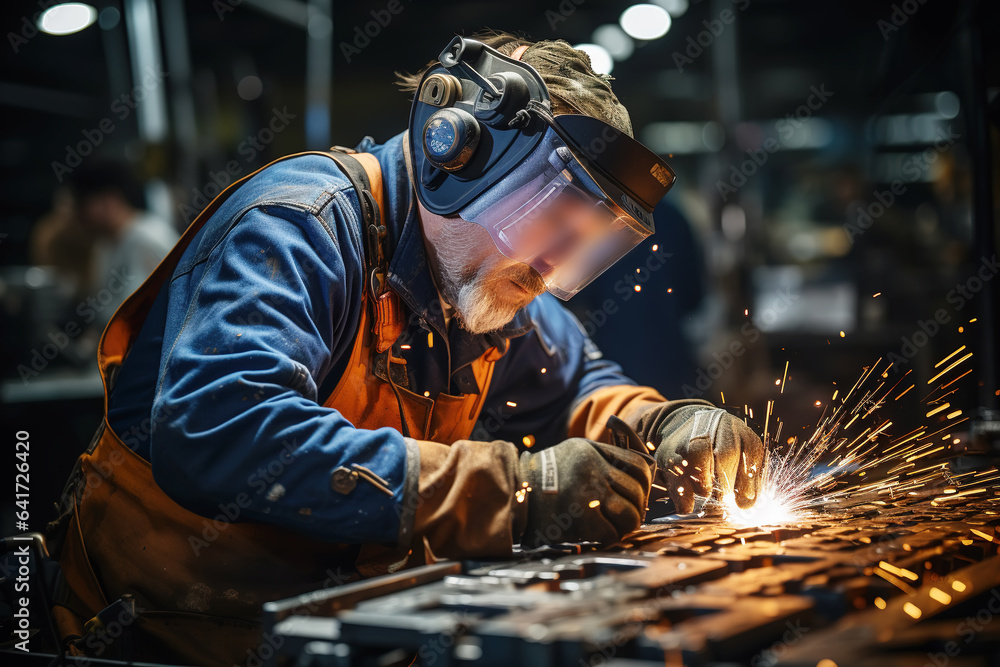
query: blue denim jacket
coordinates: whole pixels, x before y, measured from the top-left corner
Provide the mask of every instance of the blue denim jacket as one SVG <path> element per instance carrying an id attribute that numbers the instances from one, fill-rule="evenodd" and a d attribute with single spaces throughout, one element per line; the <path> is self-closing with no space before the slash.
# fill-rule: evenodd
<path id="1" fill-rule="evenodd" d="M 161 290 L 119 374 L 109 402 L 109 421 L 126 445 L 151 463 L 155 482 L 180 505 L 207 517 L 226 516 L 277 524 L 326 541 L 346 543 L 396 542 L 407 466 L 407 448 L 402 435 L 393 428 L 357 429 L 338 412 L 320 405 L 342 374 L 359 326 L 364 280 L 360 208 L 352 185 L 330 158 L 308 155 L 289 159 L 262 170 L 240 187 L 208 221 L 184 253 L 167 286 Z M 512 339 L 509 351 L 497 364 L 473 438 L 520 442 L 530 434 L 541 448 L 563 440 L 573 404 L 600 387 L 634 383 L 596 349 L 574 317 L 550 294 L 536 299 L 499 333 L 474 336 L 455 324 L 447 329 L 428 267 L 414 196 L 403 162 L 403 134 L 379 146 L 367 136 L 356 149 L 376 155 L 383 173 L 391 255 L 388 279 L 408 310 L 408 325 L 393 352 L 407 360 L 410 388 L 418 392 L 479 393 L 469 364 L 502 338 Z M 331 472 L 352 463 L 363 465 L 389 482 L 393 497 L 361 483 L 347 496 L 331 492 Z"/>

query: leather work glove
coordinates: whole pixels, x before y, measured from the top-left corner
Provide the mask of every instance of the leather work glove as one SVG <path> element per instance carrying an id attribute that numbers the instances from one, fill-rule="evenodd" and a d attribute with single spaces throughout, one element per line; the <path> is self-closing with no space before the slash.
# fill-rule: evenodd
<path id="1" fill-rule="evenodd" d="M 538 452 L 525 452 L 520 455 L 518 483 L 522 489 L 529 489 L 523 496 L 523 503 L 526 507 L 526 520 L 522 520 L 521 544 L 528 547 L 571 541 L 592 541 L 608 544 L 616 542 L 625 534 L 639 527 L 645 514 L 651 485 L 652 470 L 642 456 L 628 450 L 582 438 L 572 438 Z M 520 527 L 515 525 L 515 541 Z"/>
<path id="2" fill-rule="evenodd" d="M 655 457 L 658 465 L 665 473 L 669 495 L 679 514 L 692 513 L 695 505 L 695 495 L 720 498 L 734 492 L 736 504 L 744 509 L 752 506 L 756 499 L 762 474 L 765 450 L 760 438 L 744 422 L 725 410 L 705 405 L 681 407 L 673 412 L 659 427 Z"/>

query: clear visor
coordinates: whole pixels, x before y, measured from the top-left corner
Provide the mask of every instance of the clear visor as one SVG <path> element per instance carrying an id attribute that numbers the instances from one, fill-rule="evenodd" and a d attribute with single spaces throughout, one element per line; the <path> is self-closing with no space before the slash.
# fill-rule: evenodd
<path id="1" fill-rule="evenodd" d="M 649 235 L 651 231 L 616 206 L 612 206 L 579 185 L 569 169 L 547 169 L 543 174 L 473 215 L 463 210 L 460 216 L 485 228 L 491 235 L 498 249 L 508 258 L 530 265 L 540 274 L 548 290 L 560 299 L 567 300 L 588 284 Z"/>

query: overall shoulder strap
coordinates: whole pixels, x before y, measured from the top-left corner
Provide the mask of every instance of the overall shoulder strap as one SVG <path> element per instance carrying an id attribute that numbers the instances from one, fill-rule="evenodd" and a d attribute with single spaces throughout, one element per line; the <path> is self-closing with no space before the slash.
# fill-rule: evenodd
<path id="1" fill-rule="evenodd" d="M 358 153 L 335 145 L 328 154 L 341 168 L 353 184 L 358 195 L 363 217 L 366 271 L 366 297 L 371 299 L 373 306 L 373 332 L 376 336 L 375 349 L 378 354 L 384 352 L 392 346 L 401 334 L 405 323 L 405 318 L 400 300 L 387 286 L 386 279 L 389 264 L 387 229 L 383 221 L 382 212 L 386 210 L 384 187 L 380 166 L 374 155 L 367 153 Z"/>
<path id="2" fill-rule="evenodd" d="M 368 269 L 366 277 L 370 279 L 371 296 L 376 297 L 384 291 L 385 271 L 387 264 L 385 249 L 385 242 L 387 231 L 382 219 L 382 211 L 384 207 L 384 192 L 380 168 L 376 159 L 370 154 L 357 153 L 335 145 L 328 154 L 338 165 L 351 182 L 358 196 L 362 214 L 362 234 L 364 243 L 365 259 Z"/>

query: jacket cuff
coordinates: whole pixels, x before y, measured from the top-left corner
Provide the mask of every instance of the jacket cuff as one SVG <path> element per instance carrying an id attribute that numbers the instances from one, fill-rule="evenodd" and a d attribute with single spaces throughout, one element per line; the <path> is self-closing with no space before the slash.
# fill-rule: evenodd
<path id="1" fill-rule="evenodd" d="M 461 440 L 449 445 L 428 441 L 413 441 L 420 448 L 418 490 L 408 507 L 413 507 L 413 544 L 422 539 L 436 556 L 448 558 L 480 558 L 509 556 L 515 539 L 520 535 L 513 535 L 516 514 L 521 508 L 516 507 L 516 491 L 520 488 L 517 447 L 508 441 L 489 442 Z"/>
<path id="2" fill-rule="evenodd" d="M 569 419 L 567 433 L 568 437 L 582 437 L 611 445 L 606 422 L 610 416 L 617 416 L 635 428 L 628 418 L 663 403 L 667 400 L 657 391 L 650 387 L 630 385 L 615 385 L 600 388 L 588 394 L 573 407 Z"/>

